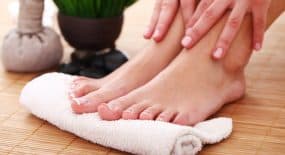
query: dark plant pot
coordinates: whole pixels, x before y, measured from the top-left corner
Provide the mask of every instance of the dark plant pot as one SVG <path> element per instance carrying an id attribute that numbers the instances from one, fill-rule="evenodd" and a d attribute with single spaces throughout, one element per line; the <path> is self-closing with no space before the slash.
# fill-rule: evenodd
<path id="1" fill-rule="evenodd" d="M 101 78 L 107 75 L 112 72 L 123 64 L 128 60 L 126 56 L 120 51 L 115 48 L 115 41 L 119 36 L 122 28 L 123 20 L 123 16 L 109 18 L 105 18 L 99 19 L 98 18 L 90 19 L 68 16 L 59 13 L 58 18 L 59 26 L 63 36 L 68 43 L 76 49 L 71 56 L 71 61 L 67 64 L 62 64 L 59 68 L 59 72 L 67 73 L 68 74 L 86 76 L 94 78 Z"/>
<path id="2" fill-rule="evenodd" d="M 89 51 L 96 51 L 101 50 L 107 48 L 114 48 L 116 39 L 118 38 L 121 32 L 123 21 L 123 16 L 108 18 L 83 18 L 64 15 L 60 13 L 58 15 L 58 20 L 60 29 L 66 41 L 72 46 L 77 49 Z"/>

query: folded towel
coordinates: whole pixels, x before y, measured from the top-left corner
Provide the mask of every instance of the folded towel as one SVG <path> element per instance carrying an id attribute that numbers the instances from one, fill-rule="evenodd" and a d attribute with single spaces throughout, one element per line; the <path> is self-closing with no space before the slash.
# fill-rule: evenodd
<path id="1" fill-rule="evenodd" d="M 59 73 L 47 73 L 29 82 L 23 89 L 20 98 L 20 103 L 22 104 L 36 116 L 47 121 L 61 129 L 72 133 L 89 141 L 109 147 L 135 154 L 152 155 L 165 155 L 169 154 L 182 155 L 195 154 L 202 149 L 203 144 L 211 144 L 219 142 L 229 136 L 232 130 L 232 120 L 229 118 L 218 118 L 199 123 L 193 127 L 177 125 L 163 122 L 155 121 L 133 120 L 104 121 L 100 119 L 97 113 L 84 114 L 80 115 L 74 114 L 70 106 L 70 102 L 68 98 L 68 89 L 70 83 L 74 77 L 72 76 Z"/>

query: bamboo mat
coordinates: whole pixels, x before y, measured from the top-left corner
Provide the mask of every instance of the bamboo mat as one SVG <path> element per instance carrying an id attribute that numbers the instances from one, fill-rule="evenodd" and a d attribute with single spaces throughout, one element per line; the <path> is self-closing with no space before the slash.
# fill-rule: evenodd
<path id="1" fill-rule="evenodd" d="M 244 154 L 248 155 L 255 154 L 261 155 L 276 154 L 285 155 L 285 46 L 284 42 L 285 38 L 285 15 L 283 15 L 274 25 L 266 35 L 266 42 L 265 47 L 261 52 L 254 55 L 247 69 L 247 95 L 241 100 L 226 106 L 216 115 L 221 116 L 226 116 L 234 118 L 234 132 L 230 138 L 217 145 L 206 146 L 200 154 L 211 154 L 215 155 L 219 154 L 234 154 L 239 155 Z M 40 74 L 25 74 L 7 73 L 0 66 L 0 154 L 64 154 L 68 155 L 85 154 L 106 154 L 110 155 L 123 154 L 127 154 L 115 150 L 92 144 L 73 135 L 60 130 L 46 122 L 34 117 L 18 104 L 18 96 L 25 83 Z M 140 1 L 126 12 L 126 21 L 122 35 L 118 42 L 119 48 L 129 52 L 129 55 L 134 56 L 135 52 L 142 48 L 146 42 L 141 37 L 141 33 L 149 18 L 152 8 L 152 1 Z M 10 0 L 4 0 L 0 8 L 0 26 L 0 37 L 2 38 L 12 25 L 9 21 L 7 10 L 7 5 Z M 65 43 L 66 53 L 70 53 L 70 48 Z"/>

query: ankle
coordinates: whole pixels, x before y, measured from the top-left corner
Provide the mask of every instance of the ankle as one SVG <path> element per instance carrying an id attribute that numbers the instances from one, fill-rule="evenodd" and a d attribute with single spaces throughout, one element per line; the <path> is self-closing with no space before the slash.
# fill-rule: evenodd
<path id="1" fill-rule="evenodd" d="M 226 96 L 227 97 L 227 101 L 230 102 L 234 101 L 244 96 L 246 89 L 246 82 L 245 78 L 244 71 L 243 71 L 233 74 L 229 75 L 230 77 L 229 84 L 225 87 L 228 87 L 224 89 L 226 90 L 230 90 Z"/>

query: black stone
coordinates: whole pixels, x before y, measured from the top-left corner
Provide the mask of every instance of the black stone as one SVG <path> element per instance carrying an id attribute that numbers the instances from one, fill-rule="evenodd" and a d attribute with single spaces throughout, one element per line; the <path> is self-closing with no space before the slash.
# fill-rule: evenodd
<path id="1" fill-rule="evenodd" d="M 118 68 L 119 67 L 126 62 L 127 62 L 128 59 L 127 58 L 123 53 L 115 49 L 113 49 L 113 50 L 105 55 L 105 66 L 106 70 L 109 70 L 111 72 Z"/>
<path id="2" fill-rule="evenodd" d="M 101 68 L 105 68 L 105 56 L 104 55 L 101 55 L 93 57 L 93 59 L 90 64 L 90 68 L 91 67 L 94 68 L 92 67 Z"/>
<path id="3" fill-rule="evenodd" d="M 95 56 L 97 56 L 91 53 L 93 52 L 86 52 L 76 51 L 72 53 L 71 56 L 71 61 L 74 62 L 78 63 L 85 66 L 89 66 L 90 64 L 94 59 Z"/>
<path id="4" fill-rule="evenodd" d="M 78 73 L 80 74 L 78 75 L 85 76 L 93 78 L 101 78 L 107 75 L 107 73 L 104 69 L 96 68 L 90 68 L 82 70 Z"/>
<path id="5" fill-rule="evenodd" d="M 111 51 L 106 53 L 100 54 L 96 52 L 84 51 L 76 51 L 71 54 L 71 62 L 67 64 L 61 64 L 59 68 L 59 72 L 67 73 L 68 74 L 85 76 L 95 78 L 101 78 L 107 75 L 112 72 L 123 64 L 128 60 L 126 56 L 121 52 L 120 51 L 115 49 L 111 49 Z"/>
<path id="6" fill-rule="evenodd" d="M 77 75 L 78 73 L 81 69 L 80 65 L 75 63 L 70 63 L 68 64 L 61 64 L 59 68 L 59 71 L 63 73 L 74 75 Z"/>

